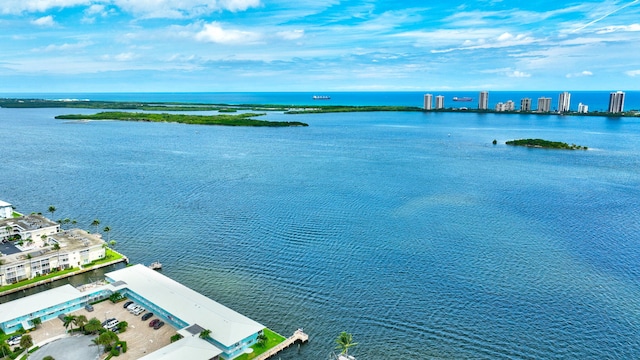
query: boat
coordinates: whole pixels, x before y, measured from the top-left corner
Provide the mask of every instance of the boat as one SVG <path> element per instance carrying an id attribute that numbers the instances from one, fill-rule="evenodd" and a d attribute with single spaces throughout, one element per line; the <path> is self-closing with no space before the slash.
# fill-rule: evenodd
<path id="1" fill-rule="evenodd" d="M 162 269 L 162 264 L 158 261 L 151 263 L 148 267 L 153 270 L 158 270 Z"/>
<path id="2" fill-rule="evenodd" d="M 311 98 L 313 98 L 313 100 L 330 100 L 331 98 L 330 96 L 326 95 L 315 95 Z"/>
<path id="3" fill-rule="evenodd" d="M 453 101 L 464 101 L 466 102 L 473 101 L 473 98 L 469 97 L 453 97 Z"/>

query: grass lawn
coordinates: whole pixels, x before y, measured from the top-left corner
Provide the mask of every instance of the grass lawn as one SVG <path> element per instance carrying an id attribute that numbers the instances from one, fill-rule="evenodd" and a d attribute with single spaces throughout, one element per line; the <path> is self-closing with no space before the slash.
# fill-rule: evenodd
<path id="1" fill-rule="evenodd" d="M 30 284 L 49 279 L 54 277 L 71 273 L 75 272 L 79 270 L 78 268 L 71 268 L 59 271 L 53 272 L 42 276 L 34 277 L 36 278 L 21 281 L 15 284 L 12 284 L 0 287 L 0 294 L 5 291 L 24 286 Z M 83 266 L 83 268 L 101 264 L 120 259 L 121 259 L 125 256 L 112 250 L 106 247 L 105 252 L 105 256 L 104 258 Z"/>
<path id="2" fill-rule="evenodd" d="M 235 360 L 249 360 L 254 359 L 258 356 L 286 340 L 285 336 L 278 334 L 267 328 L 265 328 L 264 333 L 267 337 L 267 342 L 264 347 L 257 344 L 252 345 L 253 352 L 249 354 L 244 354 L 236 358 Z"/>
<path id="3" fill-rule="evenodd" d="M 71 269 L 66 269 L 59 271 L 54 272 L 41 276 L 36 277 L 32 279 L 21 281 L 15 284 L 12 284 L 0 287 L 0 294 L 4 291 L 20 287 L 25 285 L 52 278 L 58 276 L 70 273 L 78 270 L 74 268 L 69 268 Z"/>
<path id="4" fill-rule="evenodd" d="M 105 263 L 116 260 L 121 259 L 125 256 L 109 248 L 105 248 L 105 257 L 102 259 L 96 260 L 88 264 L 82 266 L 84 267 L 88 267 Z"/>

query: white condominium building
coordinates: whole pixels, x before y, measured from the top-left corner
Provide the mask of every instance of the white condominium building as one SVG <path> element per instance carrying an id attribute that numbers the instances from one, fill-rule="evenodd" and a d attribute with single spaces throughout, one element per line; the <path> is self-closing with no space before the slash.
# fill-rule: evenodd
<path id="1" fill-rule="evenodd" d="M 522 111 L 531 111 L 531 98 L 523 98 L 522 100 L 521 98 L 520 109 Z"/>
<path id="2" fill-rule="evenodd" d="M 487 110 L 488 108 L 488 92 L 486 91 L 481 91 L 479 94 L 479 98 L 478 109 L 483 110 Z"/>
<path id="3" fill-rule="evenodd" d="M 560 113 L 569 112 L 570 110 L 570 100 L 571 94 L 568 92 L 564 92 L 559 95 L 558 108 L 558 112 Z"/>
<path id="4" fill-rule="evenodd" d="M 537 111 L 540 112 L 550 112 L 551 110 L 550 111 L 551 98 L 545 97 L 539 97 L 538 100 Z"/>
<path id="5" fill-rule="evenodd" d="M 613 113 L 619 113 L 624 112 L 624 105 L 625 93 L 621 91 L 616 91 L 618 92 L 614 92 L 610 93 L 609 105 L 608 112 Z"/>
<path id="6" fill-rule="evenodd" d="M 444 96 L 440 95 L 439 95 L 437 96 L 436 97 L 436 109 L 443 109 L 444 107 Z"/>
<path id="7" fill-rule="evenodd" d="M 424 104 L 423 106 L 424 110 L 432 110 L 433 106 L 433 95 L 431 94 L 425 94 L 424 97 Z"/>
<path id="8" fill-rule="evenodd" d="M 584 103 L 579 103 L 578 108 L 578 113 L 588 113 L 588 105 L 582 104 Z"/>

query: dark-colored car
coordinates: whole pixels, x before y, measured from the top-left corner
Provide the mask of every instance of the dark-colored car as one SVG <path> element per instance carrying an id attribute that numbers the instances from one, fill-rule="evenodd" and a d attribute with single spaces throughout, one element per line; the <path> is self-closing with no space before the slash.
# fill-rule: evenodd
<path id="1" fill-rule="evenodd" d="M 143 321 L 145 321 L 151 318 L 154 314 L 152 312 L 148 312 L 142 316 L 141 319 Z"/>
<path id="2" fill-rule="evenodd" d="M 128 301 L 123 304 L 123 308 L 127 308 L 129 305 L 133 304 L 133 301 Z"/>
<path id="3" fill-rule="evenodd" d="M 94 309 L 92 305 L 88 304 L 83 308 L 89 312 L 95 311 L 94 310 Z"/>
<path id="4" fill-rule="evenodd" d="M 160 321 L 160 319 L 156 319 L 158 318 L 151 320 L 149 324 L 149 327 L 155 327 Z"/>
<path id="5" fill-rule="evenodd" d="M 162 321 L 159 321 L 153 328 L 155 329 L 153 330 L 157 330 L 159 329 L 166 324 Z"/>

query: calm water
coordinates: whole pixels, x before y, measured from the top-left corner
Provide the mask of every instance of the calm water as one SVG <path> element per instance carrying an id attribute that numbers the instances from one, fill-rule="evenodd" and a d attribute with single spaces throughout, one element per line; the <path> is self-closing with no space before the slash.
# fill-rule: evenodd
<path id="1" fill-rule="evenodd" d="M 107 122 L 74 123 L 54 120 L 53 115 L 93 111 L 70 109 L 0 109 L 0 142 L 4 145 L 0 184 L 0 197 L 25 212 L 46 210 L 52 203 L 58 209 L 53 218 L 72 217 L 87 229 L 94 218 L 111 227 L 111 237 L 133 262 L 162 261 L 165 274 L 287 336 L 301 326 L 312 336 L 309 345 L 283 353 L 282 359 L 326 359 L 340 330 L 351 332 L 359 345 L 352 352 L 360 359 L 461 359 L 640 358 L 640 119 L 621 119 L 473 114 L 371 113 L 299 115 L 268 114 L 268 119 L 306 121 L 310 127 L 271 129 L 193 126 L 174 124 Z M 589 146 L 591 150 L 570 152 L 506 147 L 506 139 L 537 137 Z"/>

